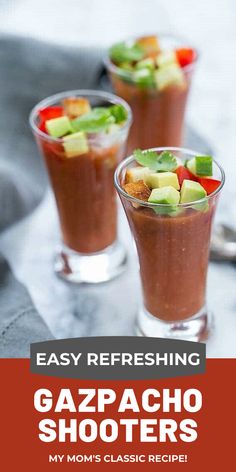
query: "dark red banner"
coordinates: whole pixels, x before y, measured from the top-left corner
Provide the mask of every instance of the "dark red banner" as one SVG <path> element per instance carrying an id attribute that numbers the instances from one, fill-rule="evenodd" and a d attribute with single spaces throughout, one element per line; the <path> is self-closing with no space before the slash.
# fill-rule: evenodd
<path id="1" fill-rule="evenodd" d="M 153 470 L 180 471 L 185 470 L 192 471 L 204 469 L 213 470 L 232 470 L 234 462 L 235 432 L 234 423 L 236 419 L 235 404 L 234 374 L 236 365 L 236 359 L 217 359 L 207 360 L 207 373 L 188 377 L 143 381 L 99 381 L 56 378 L 29 373 L 29 360 L 0 359 L 1 383 L 1 470 L 6 471 L 21 470 L 48 471 L 53 470 L 68 471 L 76 467 L 80 470 L 118 470 L 123 467 L 136 470 L 142 466 Z M 133 389 L 138 405 L 142 405 L 142 394 L 147 389 L 157 389 L 160 393 L 160 405 L 162 402 L 164 389 L 170 389 L 170 393 L 179 388 L 182 394 L 187 389 L 196 389 L 202 393 L 202 407 L 196 412 L 186 412 L 183 407 L 181 412 L 177 412 L 171 407 L 168 413 L 161 410 L 155 413 L 145 412 L 141 406 L 140 411 L 117 412 L 124 389 Z M 96 394 L 99 389 L 113 389 L 116 394 L 116 400 L 105 407 L 105 412 L 78 413 L 79 398 L 77 389 L 92 389 Z M 70 389 L 77 411 L 73 412 L 66 410 L 54 412 L 61 389 Z M 34 401 L 35 392 L 41 389 L 46 389 L 51 392 L 51 410 L 47 412 L 40 412 L 35 408 Z M 102 432 L 100 426 L 105 419 L 114 420 L 118 425 L 118 439 L 105 443 L 101 438 Z M 181 421 L 191 418 L 196 422 L 197 437 L 191 443 L 181 439 Z M 77 437 L 71 442 L 68 434 L 65 441 L 59 442 L 59 420 L 65 420 L 65 425 L 69 425 L 72 418 L 76 425 Z M 98 427 L 93 431 L 96 437 L 89 442 L 84 442 L 79 434 L 79 423 L 88 418 Z M 49 442 L 42 441 L 39 436 L 42 432 L 39 428 L 40 421 L 46 418 L 53 422 L 53 431 L 56 438 Z M 178 427 L 175 433 L 176 440 L 171 436 L 163 439 L 162 423 L 166 418 L 176 422 Z M 132 442 L 127 442 L 127 430 L 122 423 L 123 418 L 135 420 L 132 431 Z M 97 410 L 97 394 L 90 401 L 91 409 Z M 144 436 L 153 438 L 144 442 L 140 441 L 141 427 L 145 432 Z M 148 432 L 146 420 L 157 420 Z M 89 432 L 86 426 L 84 433 Z"/>

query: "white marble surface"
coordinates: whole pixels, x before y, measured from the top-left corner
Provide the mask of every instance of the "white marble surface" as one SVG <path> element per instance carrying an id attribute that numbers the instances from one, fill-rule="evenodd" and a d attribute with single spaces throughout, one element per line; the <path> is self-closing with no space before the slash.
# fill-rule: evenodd
<path id="1" fill-rule="evenodd" d="M 234 154 L 236 146 L 236 89 L 235 85 L 236 67 L 236 57 L 235 53 L 236 37 L 235 21 L 236 5 L 234 0 L 156 0 L 89 0 L 69 0 L 65 2 L 61 0 L 10 0 L 0 2 L 1 25 L 0 32 L 11 32 L 63 44 L 79 45 L 99 43 L 106 46 L 112 42 L 125 36 L 153 31 L 170 31 L 187 37 L 200 49 L 200 57 L 188 109 L 188 122 L 207 139 L 214 149 L 216 158 L 225 166 L 227 180 L 217 218 L 236 227 L 236 158 Z M 132 326 L 138 303 L 139 284 L 138 271 L 128 229 L 125 220 L 121 216 L 121 236 L 130 251 L 130 263 L 128 271 L 119 281 L 119 294 L 115 282 L 101 287 L 99 298 L 96 289 L 89 287 L 78 290 L 66 285 L 54 276 L 52 268 L 52 251 L 58 239 L 55 211 L 52 199 L 49 194 L 33 215 L 2 235 L 0 243 L 17 277 L 26 284 L 39 311 L 57 337 L 110 334 L 128 334 L 132 332 Z M 210 264 L 208 291 L 209 304 L 215 314 L 215 328 L 207 344 L 208 355 L 214 357 L 236 357 L 236 345 L 235 341 L 236 327 L 236 266 L 228 264 Z"/>

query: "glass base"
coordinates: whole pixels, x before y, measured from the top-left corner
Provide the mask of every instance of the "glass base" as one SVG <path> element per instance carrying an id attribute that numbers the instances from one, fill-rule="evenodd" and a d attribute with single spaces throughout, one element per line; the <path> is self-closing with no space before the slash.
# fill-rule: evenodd
<path id="1" fill-rule="evenodd" d="M 173 339 L 179 339 L 191 341 L 203 341 L 208 338 L 211 325 L 211 314 L 208 313 L 205 305 L 197 314 L 185 320 L 170 322 L 166 322 L 159 319 L 150 314 L 144 307 L 141 308 L 138 314 L 136 329 L 136 333 L 138 336 L 157 337 Z"/>
<path id="2" fill-rule="evenodd" d="M 116 241 L 115 243 L 99 252 L 88 254 L 78 253 L 63 245 L 57 252 L 55 260 L 55 271 L 60 277 L 69 282 L 76 283 L 89 283 L 93 284 L 106 282 L 120 275 L 126 269 L 127 260 L 126 251 L 120 242 Z"/>

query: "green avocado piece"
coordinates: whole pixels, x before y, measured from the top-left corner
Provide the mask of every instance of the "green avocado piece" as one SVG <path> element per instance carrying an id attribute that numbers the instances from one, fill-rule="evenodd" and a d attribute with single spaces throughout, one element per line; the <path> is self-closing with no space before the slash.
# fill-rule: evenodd
<path id="1" fill-rule="evenodd" d="M 195 175 L 209 177 L 213 175 L 213 160 L 211 156 L 197 156 L 187 161 L 187 168 Z"/>
<path id="2" fill-rule="evenodd" d="M 48 120 L 47 120 L 45 124 L 47 131 L 49 135 L 55 138 L 58 138 L 64 136 L 69 133 L 73 132 L 73 130 L 69 119 L 66 115 L 61 117 L 56 118 Z"/>
<path id="3" fill-rule="evenodd" d="M 147 58 L 140 61 L 136 64 L 136 70 L 147 69 L 151 71 L 154 71 L 155 67 L 155 64 L 153 59 L 151 58 Z"/>
<path id="4" fill-rule="evenodd" d="M 165 205 L 158 207 L 153 207 L 152 209 L 156 214 L 165 216 L 176 217 L 182 214 L 184 210 L 180 207 L 177 205 Z"/>
<path id="5" fill-rule="evenodd" d="M 126 62 L 130 62 L 142 60 L 145 55 L 145 51 L 139 44 L 135 44 L 129 45 L 124 42 L 120 42 L 113 45 L 109 50 L 109 55 L 112 61 L 113 61 L 118 64 L 120 64 Z"/>
<path id="6" fill-rule="evenodd" d="M 153 189 L 158 188 L 170 186 L 175 188 L 177 190 L 181 189 L 180 188 L 180 187 L 177 174 L 172 172 L 160 172 L 156 173 L 152 173 L 148 175 L 147 180 L 146 182 L 149 187 Z"/>
<path id="7" fill-rule="evenodd" d="M 125 71 L 132 72 L 133 70 L 133 66 L 128 62 L 124 62 L 120 64 L 119 67 L 125 70 Z"/>
<path id="8" fill-rule="evenodd" d="M 200 183 L 190 180 L 185 179 L 183 183 L 181 188 L 180 195 L 180 203 L 188 203 L 196 201 L 204 198 L 207 196 L 207 192 L 205 190 L 200 184 Z"/>
<path id="9" fill-rule="evenodd" d="M 138 86 L 142 88 L 149 87 L 154 87 L 155 85 L 154 77 L 153 73 L 150 69 L 146 68 L 142 68 L 142 69 L 137 70 L 133 73 L 133 77 L 134 81 Z"/>
<path id="10" fill-rule="evenodd" d="M 65 151 L 66 157 L 70 158 L 71 157 L 75 157 L 84 154 L 88 152 L 89 148 L 86 136 L 87 135 L 83 132 L 78 132 L 73 134 L 72 134 L 63 138 L 63 146 Z"/>
<path id="11" fill-rule="evenodd" d="M 184 86 L 185 84 L 185 80 L 183 72 L 181 68 L 178 64 L 172 63 L 171 63 L 161 67 L 155 71 L 155 81 L 157 88 L 161 91 L 167 87 L 171 85 L 177 85 Z"/>
<path id="12" fill-rule="evenodd" d="M 156 59 L 156 63 L 158 67 L 162 67 L 168 64 L 177 64 L 177 60 L 175 52 L 172 50 L 167 50 L 165 51 L 161 51 L 163 52 L 159 53 Z"/>
<path id="13" fill-rule="evenodd" d="M 161 188 L 153 189 L 150 196 L 148 200 L 148 202 L 153 203 L 163 204 L 176 205 L 179 203 L 180 198 L 180 194 L 174 187 L 170 186 L 166 186 Z"/>
<path id="14" fill-rule="evenodd" d="M 209 209 L 209 205 L 208 201 L 204 201 L 203 203 L 196 204 L 191 207 L 195 210 L 200 211 L 204 213 L 206 213 Z"/>
<path id="15" fill-rule="evenodd" d="M 195 157 L 189 160 L 187 160 L 185 164 L 187 168 L 192 174 L 197 175 L 196 172 L 196 159 Z"/>

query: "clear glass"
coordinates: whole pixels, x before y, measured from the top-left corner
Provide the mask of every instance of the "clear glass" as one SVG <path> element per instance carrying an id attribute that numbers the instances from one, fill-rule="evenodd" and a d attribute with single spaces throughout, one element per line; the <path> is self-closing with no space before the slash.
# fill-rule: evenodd
<path id="1" fill-rule="evenodd" d="M 127 101 L 131 107 L 134 120 L 130 132 L 128 142 L 128 154 L 131 154 L 135 148 L 147 149 L 152 147 L 161 146 L 174 146 L 179 147 L 183 144 L 184 124 L 184 120 L 186 105 L 192 78 L 198 56 L 196 51 L 195 59 L 193 63 L 182 68 L 184 76 L 184 83 L 180 85 L 171 85 L 159 92 L 156 88 L 141 88 L 134 82 L 133 73 L 122 69 L 118 67 L 107 57 L 104 62 L 109 74 L 115 93 Z M 157 35 L 162 49 L 171 50 L 178 48 L 191 47 L 188 42 L 183 39 L 169 35 Z M 127 44 L 132 44 L 137 38 L 127 40 Z"/>
<path id="2" fill-rule="evenodd" d="M 173 212 L 169 212 L 172 206 L 142 202 L 128 195 L 122 188 L 124 181 L 126 170 L 137 165 L 132 155 L 123 161 L 118 167 L 115 173 L 115 184 L 125 211 L 136 245 L 139 259 L 144 303 L 139 312 L 137 323 L 138 334 L 151 336 L 197 340 L 204 339 L 209 329 L 210 319 L 206 304 L 206 285 L 210 243 L 211 229 L 219 194 L 224 184 L 224 173 L 221 167 L 214 161 L 214 178 L 221 180 L 221 184 L 216 191 L 207 197 L 194 203 L 182 204 L 177 205 Z M 175 148 L 154 148 L 157 153 L 167 149 L 172 152 L 184 162 L 199 153 L 185 149 Z"/>
<path id="3" fill-rule="evenodd" d="M 111 94 L 88 90 L 77 90 L 62 93 L 52 96 L 40 102 L 32 111 L 30 115 L 30 124 L 38 145 L 46 164 L 57 206 L 62 235 L 62 244 L 56 254 L 55 269 L 58 275 L 69 281 L 77 283 L 85 282 L 90 283 L 95 283 L 107 281 L 117 276 L 124 270 L 126 262 L 126 255 L 123 247 L 117 240 L 117 209 L 116 194 L 113 183 L 114 170 L 124 156 L 127 138 L 131 122 L 131 111 L 125 101 Z M 84 97 L 88 99 L 92 107 L 122 104 L 128 112 L 128 119 L 124 125 L 110 134 L 100 133 L 88 134 L 89 151 L 84 154 L 70 158 L 66 157 L 61 140 L 50 136 L 38 129 L 39 117 L 39 111 L 49 106 L 56 106 L 61 104 L 64 98 L 71 97 Z"/>

